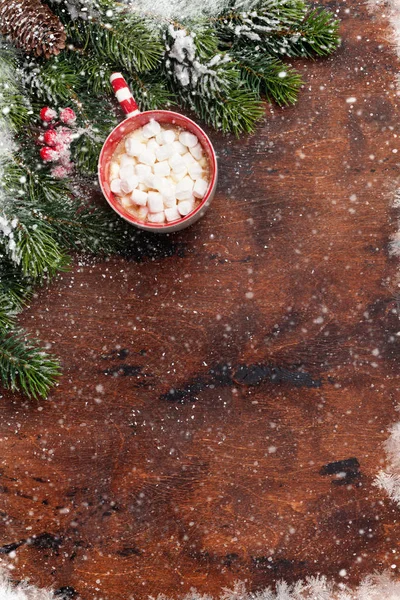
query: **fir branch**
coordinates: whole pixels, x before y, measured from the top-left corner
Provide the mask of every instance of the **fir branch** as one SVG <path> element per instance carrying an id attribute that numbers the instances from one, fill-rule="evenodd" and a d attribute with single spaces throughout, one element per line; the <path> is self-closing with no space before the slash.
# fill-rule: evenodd
<path id="1" fill-rule="evenodd" d="M 173 90 L 169 89 L 168 84 L 168 80 L 163 71 L 161 69 L 141 75 L 135 72 L 131 72 L 127 79 L 133 94 L 141 110 L 153 110 L 176 104 L 176 96 Z"/>
<path id="2" fill-rule="evenodd" d="M 120 242 L 115 231 L 115 223 L 117 219 L 104 202 L 104 207 L 93 205 L 91 198 L 93 191 L 92 187 L 86 188 L 82 185 L 72 188 L 68 182 L 54 179 L 45 171 L 34 170 L 17 158 L 6 169 L 4 179 L 7 185 L 14 185 L 13 190 L 19 190 L 19 195 L 24 196 L 25 200 L 23 204 L 15 203 L 10 206 L 8 210 L 12 212 L 12 216 L 18 218 L 19 227 L 25 226 L 29 232 L 39 230 L 39 236 L 43 232 L 51 237 L 53 241 L 58 247 L 58 251 L 54 248 L 51 255 L 53 257 L 47 271 L 48 277 L 55 272 L 50 266 L 55 263 L 59 254 L 60 269 L 66 268 L 66 251 L 71 250 L 86 251 L 97 254 L 101 253 L 106 254 L 120 250 Z M 38 247 L 39 255 L 36 262 L 40 263 L 43 254 Z M 29 274 L 34 277 L 39 276 L 30 270 Z M 51 241 L 46 241 L 52 245 Z"/>
<path id="3" fill-rule="evenodd" d="M 236 11 L 232 9 L 220 15 L 216 21 L 218 34 L 222 48 L 228 49 L 240 47 L 249 49 L 249 44 L 256 46 L 255 51 L 264 50 L 273 56 L 294 57 L 302 57 L 325 56 L 335 50 L 339 44 L 338 27 L 338 21 L 325 9 L 308 10 L 307 5 L 299 0 L 291 0 L 284 2 L 277 0 L 261 0 L 249 11 Z"/>
<path id="4" fill-rule="evenodd" d="M 307 14 L 300 28 L 300 35 L 297 41 L 290 45 L 290 49 L 288 49 L 288 55 L 292 56 L 309 57 L 318 56 L 322 57 L 331 54 L 338 46 L 340 42 L 338 30 L 339 26 L 339 21 L 333 18 L 331 14 L 323 9 L 314 9 Z"/>
<path id="5" fill-rule="evenodd" d="M 32 291 L 31 282 L 29 278 L 21 278 L 20 269 L 11 261 L 7 257 L 3 255 L 0 261 L 0 330 L 8 328 L 14 324 L 16 316 L 22 309 L 31 295 Z"/>
<path id="6" fill-rule="evenodd" d="M 264 107 L 253 92 L 244 87 L 240 89 L 232 89 L 228 98 L 218 94 L 208 102 L 198 95 L 181 97 L 187 107 L 195 112 L 202 120 L 215 128 L 225 133 L 231 132 L 238 136 L 243 133 L 251 133 L 254 131 L 256 122 L 264 115 Z"/>
<path id="7" fill-rule="evenodd" d="M 210 22 L 215 25 L 220 41 L 230 46 L 241 41 L 249 43 L 254 42 L 258 43 L 267 36 L 285 32 L 287 34 L 295 30 L 297 25 L 302 22 L 306 13 L 305 3 L 301 0 L 260 0 L 251 3 L 250 8 L 247 3 L 235 0 L 231 0 L 219 16 L 211 18 Z"/>
<path id="8" fill-rule="evenodd" d="M 32 59 L 22 62 L 21 69 L 22 82 L 29 95 L 35 99 L 57 106 L 71 101 L 75 96 L 75 90 L 79 89 L 82 82 L 82 76 L 66 58 L 65 52 L 58 56 L 55 56 L 46 61 L 38 59 Z"/>
<path id="9" fill-rule="evenodd" d="M 58 360 L 44 352 L 31 341 L 21 329 L 17 329 L 10 333 L 0 332 L 0 380 L 4 388 L 14 391 L 21 391 L 29 397 L 37 398 L 41 397 L 45 398 L 58 377 L 60 376 L 60 366 Z"/>
<path id="10" fill-rule="evenodd" d="M 19 223 L 17 227 L 17 231 L 15 235 L 16 247 L 16 251 L 21 267 L 24 276 L 29 276 L 40 281 L 46 278 L 54 276 L 59 271 L 66 270 L 69 263 L 68 257 L 51 234 L 51 229 L 39 219 L 29 225 Z"/>
<path id="11" fill-rule="evenodd" d="M 217 40 L 209 28 L 199 27 L 191 31 L 187 29 L 174 29 L 171 25 L 166 34 L 166 41 L 167 53 L 165 59 L 165 71 L 172 89 L 179 88 L 179 97 L 182 104 L 197 114 L 201 119 L 224 132 L 232 132 L 238 135 L 244 132 L 249 133 L 253 131 L 257 120 L 265 113 L 258 95 L 241 81 L 241 71 L 229 55 L 222 53 L 215 54 Z"/>
<path id="12" fill-rule="evenodd" d="M 160 62 L 163 50 L 161 43 L 157 35 L 147 27 L 145 21 L 119 8 L 116 4 L 112 4 L 112 8 L 99 19 L 94 19 L 90 21 L 79 21 L 72 23 L 66 23 L 67 32 L 70 40 L 75 46 L 90 56 L 95 55 L 109 62 L 129 71 L 133 68 L 139 72 L 148 71 L 155 68 Z"/>
<path id="13" fill-rule="evenodd" d="M 96 206 L 84 207 L 77 201 L 66 210 L 59 214 L 51 216 L 49 214 L 40 216 L 44 221 L 52 227 L 53 233 L 63 247 L 70 250 L 85 251 L 94 254 L 110 254 L 121 250 L 121 242 L 118 236 L 118 231 L 121 232 L 123 228 L 123 224 L 110 211 L 108 207 L 103 207 Z"/>
<path id="14" fill-rule="evenodd" d="M 8 45 L 0 35 L 0 104 L 3 108 L 0 114 L 0 120 L 3 119 L 16 131 L 20 129 L 27 123 L 31 109 L 28 99 L 22 90 L 22 86 L 18 84 L 14 74 L 17 66 L 16 54 L 9 44 Z"/>
<path id="15" fill-rule="evenodd" d="M 248 50 L 242 49 L 233 53 L 233 56 L 242 73 L 242 78 L 246 83 L 249 88 L 257 92 L 260 96 L 264 95 L 269 102 L 275 101 L 278 105 L 284 105 L 293 104 L 297 99 L 298 93 L 302 83 L 301 76 L 294 70 L 278 59 L 269 56 L 264 54 L 256 54 Z"/>

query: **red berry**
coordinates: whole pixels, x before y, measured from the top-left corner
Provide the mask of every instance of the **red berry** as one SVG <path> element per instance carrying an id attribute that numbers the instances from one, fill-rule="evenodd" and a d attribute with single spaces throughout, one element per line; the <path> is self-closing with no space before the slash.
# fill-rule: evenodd
<path id="1" fill-rule="evenodd" d="M 64 127 L 61 127 L 57 128 L 57 138 L 58 142 L 67 145 L 71 143 L 72 139 L 72 131 L 68 128 Z"/>
<path id="2" fill-rule="evenodd" d="M 76 115 L 74 111 L 70 108 L 65 108 L 60 111 L 60 120 L 64 123 L 69 124 L 73 124 L 76 120 Z"/>
<path id="3" fill-rule="evenodd" d="M 49 146 L 55 146 L 57 141 L 57 133 L 54 129 L 50 129 L 46 131 L 45 132 L 43 136 L 44 142 Z"/>
<path id="4" fill-rule="evenodd" d="M 40 151 L 40 155 L 43 161 L 47 162 L 51 162 L 57 160 L 59 157 L 59 153 L 54 150 L 54 149 L 47 146 L 43 146 Z"/>
<path id="5" fill-rule="evenodd" d="M 43 107 L 40 112 L 40 117 L 42 121 L 49 122 L 53 120 L 57 117 L 57 112 L 49 107 Z"/>

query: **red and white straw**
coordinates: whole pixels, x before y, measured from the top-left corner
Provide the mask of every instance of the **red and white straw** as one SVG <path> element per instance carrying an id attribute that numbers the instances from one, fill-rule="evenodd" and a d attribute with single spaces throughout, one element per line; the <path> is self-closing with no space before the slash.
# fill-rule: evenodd
<path id="1" fill-rule="evenodd" d="M 139 113 L 138 105 L 134 99 L 130 90 L 126 82 L 121 73 L 113 73 L 110 78 L 110 81 L 114 91 L 116 97 L 122 108 L 122 109 L 127 117 L 133 116 Z"/>

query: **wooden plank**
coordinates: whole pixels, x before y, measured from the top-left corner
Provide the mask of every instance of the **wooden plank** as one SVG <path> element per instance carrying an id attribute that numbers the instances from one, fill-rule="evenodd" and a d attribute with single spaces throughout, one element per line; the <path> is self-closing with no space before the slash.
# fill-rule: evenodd
<path id="1" fill-rule="evenodd" d="M 141 599 L 161 592 L 175 596 L 194 588 L 213 594 L 241 579 L 251 589 L 320 572 L 337 577 L 342 568 L 348 575 L 342 579 L 353 583 L 374 569 L 397 567 L 398 509 L 371 485 L 384 456 L 381 446 L 394 419 L 398 393 L 398 321 L 395 298 L 397 261 L 388 258 L 388 241 L 396 226 L 396 215 L 389 208 L 390 193 L 398 173 L 397 98 L 393 83 L 399 65 L 387 41 L 388 29 L 384 21 L 370 16 L 361 0 L 348 3 L 330 2 L 342 20 L 343 47 L 329 60 L 300 64 L 306 84 L 297 107 L 283 110 L 267 107 L 265 123 L 254 136 L 237 141 L 211 133 L 219 154 L 221 177 L 219 192 L 207 216 L 191 229 L 168 238 L 139 235 L 126 257 L 100 262 L 85 258 L 40 295 L 23 317 L 23 324 L 62 357 L 65 375 L 49 401 L 37 403 L 6 394 L 1 399 L 0 545 L 5 558 L 13 550 L 16 577 L 28 577 L 37 585 L 71 586 L 85 598 Z"/>

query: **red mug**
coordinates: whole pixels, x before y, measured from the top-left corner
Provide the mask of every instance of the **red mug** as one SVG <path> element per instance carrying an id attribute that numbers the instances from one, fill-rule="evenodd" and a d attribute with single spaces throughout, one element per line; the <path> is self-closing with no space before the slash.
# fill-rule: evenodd
<path id="1" fill-rule="evenodd" d="M 204 131 L 192 120 L 178 113 L 165 110 L 156 110 L 140 112 L 126 82 L 120 73 L 114 73 L 110 79 L 116 96 L 126 116 L 125 120 L 115 127 L 106 139 L 100 154 L 98 166 L 98 175 L 101 189 L 107 201 L 117 214 L 133 225 L 143 230 L 162 233 L 167 233 L 184 229 L 195 222 L 203 216 L 210 204 L 215 194 L 218 176 L 218 170 L 215 152 L 210 140 Z M 117 147 L 121 140 L 137 129 L 147 124 L 151 120 L 177 126 L 197 136 L 202 147 L 209 164 L 209 183 L 207 191 L 197 207 L 189 214 L 175 221 L 164 223 L 150 223 L 140 221 L 131 214 L 119 203 L 118 198 L 110 191 L 109 176 L 110 163 Z"/>

